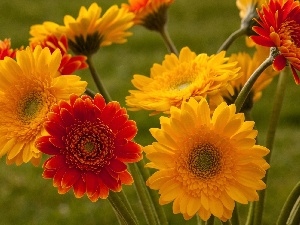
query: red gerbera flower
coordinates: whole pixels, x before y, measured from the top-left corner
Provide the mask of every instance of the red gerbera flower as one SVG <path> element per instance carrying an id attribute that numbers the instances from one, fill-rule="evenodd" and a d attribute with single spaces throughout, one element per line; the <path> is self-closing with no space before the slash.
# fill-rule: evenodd
<path id="1" fill-rule="evenodd" d="M 2 60 L 7 56 L 11 58 L 15 58 L 17 49 L 15 50 L 11 48 L 11 43 L 10 39 L 5 39 L 3 40 L 4 41 L 0 40 L 0 60 Z"/>
<path id="2" fill-rule="evenodd" d="M 137 130 L 135 122 L 128 119 L 126 109 L 120 107 L 119 103 L 113 102 L 106 104 L 104 98 L 98 93 L 93 100 L 90 96 L 79 97 L 75 95 L 70 96 L 70 104 L 65 101 L 61 101 L 51 109 L 53 110 L 48 115 L 48 119 L 45 123 L 45 128 L 49 134 L 48 136 L 43 136 L 37 139 L 36 144 L 37 148 L 42 152 L 53 156 L 46 161 L 43 166 L 44 170 L 43 175 L 44 178 L 53 178 L 53 185 L 58 188 L 58 192 L 61 194 L 67 193 L 73 186 L 74 193 L 77 198 L 81 197 L 86 193 L 88 197 L 91 201 L 96 201 L 100 198 L 104 199 L 107 198 L 110 190 L 117 192 L 122 190 L 121 184 L 132 184 L 133 180 L 127 169 L 126 163 L 138 162 L 142 157 L 141 147 L 132 140 L 136 134 Z"/>
<path id="3" fill-rule="evenodd" d="M 285 66 L 289 63 L 293 72 L 294 78 L 296 83 L 300 85 L 300 80 L 297 74 L 296 70 L 300 70 L 300 5 L 299 1 L 289 0 L 271 0 L 267 5 L 263 5 L 261 11 L 258 11 L 259 19 L 257 19 L 259 26 L 254 26 L 253 29 L 258 35 L 256 36 L 251 36 L 252 40 L 256 43 L 263 46 L 272 47 L 276 47 L 279 51 L 279 55 L 275 57 L 273 64 L 274 69 L 278 71 L 282 70 Z"/>
<path id="4" fill-rule="evenodd" d="M 87 68 L 88 66 L 86 62 L 87 57 L 83 55 L 79 55 L 73 56 L 70 54 L 68 54 L 68 41 L 65 35 L 62 35 L 59 39 L 57 36 L 53 35 L 47 35 L 43 42 L 39 43 L 30 43 L 33 48 L 37 45 L 41 45 L 44 49 L 44 47 L 48 47 L 52 53 L 53 52 L 58 48 L 61 51 L 62 57 L 61 63 L 59 69 L 60 74 L 64 75 L 68 75 L 73 73 L 74 71 Z"/>

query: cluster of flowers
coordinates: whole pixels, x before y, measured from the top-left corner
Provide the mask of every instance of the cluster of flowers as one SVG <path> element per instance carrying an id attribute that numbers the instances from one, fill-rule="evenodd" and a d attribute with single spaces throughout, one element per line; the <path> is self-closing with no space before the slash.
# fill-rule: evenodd
<path id="1" fill-rule="evenodd" d="M 237 0 L 237 5 L 239 9 L 242 23 L 238 34 L 247 34 L 247 45 L 255 49 L 252 55 L 242 52 L 226 57 L 229 40 L 215 55 L 197 54 L 185 46 L 178 53 L 167 32 L 167 11 L 174 0 L 131 0 L 120 7 L 113 5 L 101 16 L 102 9 L 95 2 L 88 8 L 82 7 L 77 18 L 67 15 L 64 19 L 64 26 L 48 21 L 30 28 L 31 37 L 27 48 L 12 49 L 9 38 L 0 42 L 0 156 L 6 155 L 7 164 L 20 164 L 30 162 L 35 165 L 39 164 L 43 153 L 51 156 L 43 164 L 43 177 L 53 179 L 53 184 L 62 195 L 72 189 L 78 198 L 86 194 L 91 201 L 108 198 L 110 191 L 120 192 L 123 184 L 131 184 L 135 181 L 126 164 L 141 161 L 143 151 L 149 161 L 145 166 L 158 170 L 148 178 L 146 184 L 152 189 L 159 190 L 159 204 L 163 205 L 173 201 L 173 212 L 182 214 L 185 219 L 189 219 L 198 214 L 202 220 L 207 221 L 212 215 L 223 221 L 231 219 L 236 202 L 245 204 L 259 199 L 258 190 L 266 189 L 266 184 L 262 181 L 270 164 L 263 158 L 270 152 L 268 148 L 256 144 L 257 132 L 254 128 L 254 121 L 246 121 L 245 114 L 262 95 L 262 91 L 285 66 L 290 64 L 296 84 L 300 83 L 296 70 L 300 70 L 300 2 L 292 0 L 269 0 L 263 6 L 262 1 Z M 163 38 L 170 52 L 161 64 L 154 64 L 148 76 L 137 74 L 133 76 L 132 83 L 137 90 L 130 90 L 130 95 L 125 98 L 129 110 L 149 110 L 151 114 L 164 113 L 160 120 L 161 128 L 153 128 L 149 131 L 157 141 L 143 148 L 133 140 L 137 132 L 136 123 L 128 118 L 127 112 L 118 102 L 112 101 L 95 72 L 92 62 L 92 56 L 102 47 L 117 43 L 124 43 L 131 34 L 128 30 L 134 25 L 141 25 L 150 30 L 158 32 Z M 95 94 L 86 88 L 87 83 L 73 73 L 77 70 L 89 68 L 100 93 Z M 265 65 L 251 84 L 251 77 L 261 65 Z M 273 63 L 273 68 L 266 68 Z"/>

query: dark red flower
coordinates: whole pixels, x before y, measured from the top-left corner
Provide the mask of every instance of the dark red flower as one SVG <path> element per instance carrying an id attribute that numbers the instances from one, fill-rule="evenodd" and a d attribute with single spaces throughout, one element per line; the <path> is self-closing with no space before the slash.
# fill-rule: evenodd
<path id="1" fill-rule="evenodd" d="M 299 1 L 289 0 L 270 0 L 267 5 L 263 5 L 261 11 L 258 11 L 259 18 L 256 20 L 259 26 L 254 26 L 253 29 L 258 35 L 251 36 L 252 40 L 256 43 L 263 46 L 272 47 L 276 47 L 279 51 L 279 55 L 275 59 L 273 63 L 274 70 L 280 71 L 289 63 L 293 72 L 294 78 L 296 83 L 300 85 L 300 80 L 297 74 L 296 70 L 300 71 L 300 5 Z"/>
<path id="2" fill-rule="evenodd" d="M 117 192 L 122 190 L 122 184 L 132 184 L 133 180 L 127 169 L 126 163 L 131 163 L 139 161 L 142 157 L 141 147 L 132 140 L 138 131 L 134 121 L 128 120 L 128 116 L 126 110 L 120 107 L 119 102 L 111 102 L 106 104 L 104 98 L 98 93 L 93 100 L 90 96 L 79 97 L 75 95 L 70 96 L 70 103 L 65 101 L 61 101 L 53 107 L 44 126 L 49 135 L 40 137 L 36 142 L 37 149 L 46 154 L 52 155 L 43 165 L 44 170 L 43 178 L 53 178 L 53 185 L 58 188 L 58 193 L 63 194 L 73 188 L 75 196 L 79 198 L 86 194 L 91 201 L 96 201 L 100 198 L 104 199 L 108 197 L 110 190 Z"/>

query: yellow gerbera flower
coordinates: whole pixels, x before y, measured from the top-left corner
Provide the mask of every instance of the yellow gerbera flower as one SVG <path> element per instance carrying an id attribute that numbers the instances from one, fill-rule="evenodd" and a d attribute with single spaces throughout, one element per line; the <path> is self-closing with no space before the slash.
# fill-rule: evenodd
<path id="1" fill-rule="evenodd" d="M 162 64 L 154 64 L 152 68 L 150 78 L 142 75 L 134 75 L 133 84 L 138 90 L 130 90 L 130 96 L 126 96 L 126 103 L 130 110 L 138 110 L 142 109 L 149 110 L 156 112 L 163 112 L 168 113 L 171 106 L 180 107 L 183 101 L 185 101 L 192 97 L 199 99 L 215 93 L 221 90 L 226 89 L 230 90 L 229 81 L 234 80 L 238 78 L 238 69 L 236 66 L 236 62 L 227 63 L 228 58 L 225 58 L 225 52 L 221 52 L 215 55 L 208 56 L 207 54 L 201 54 L 197 55 L 187 47 L 184 47 L 180 52 L 179 57 L 174 54 L 166 55 Z"/>
<path id="2" fill-rule="evenodd" d="M 126 30 L 133 26 L 133 22 L 134 14 L 130 12 L 124 8 L 120 8 L 116 5 L 111 6 L 104 14 L 101 18 L 100 16 L 103 9 L 96 4 L 98 3 L 94 3 L 87 9 L 81 6 L 78 17 L 76 19 L 69 15 L 64 16 L 64 24 L 66 25 L 59 28 L 60 32 L 65 33 L 69 40 L 70 47 L 75 53 L 79 54 L 90 55 L 94 53 L 98 50 L 100 46 L 105 46 L 110 45 L 113 43 L 123 43 L 127 41 L 127 37 L 132 34 Z"/>
<path id="3" fill-rule="evenodd" d="M 30 27 L 30 31 L 29 32 L 32 37 L 29 40 L 30 44 L 38 44 L 43 43 L 45 39 L 49 36 L 55 35 L 57 37 L 61 37 L 61 33 L 58 31 L 58 27 L 60 27 L 61 26 L 53 22 L 47 21 L 42 24 L 37 24 Z"/>
<path id="4" fill-rule="evenodd" d="M 236 114 L 235 105 L 228 105 L 224 102 L 218 106 L 211 117 L 207 101 L 203 97 L 198 103 L 193 97 L 188 102 L 184 102 L 181 108 L 171 107 L 170 117 L 160 117 L 161 129 L 156 128 L 150 129 L 152 135 L 158 141 L 142 149 L 146 152 L 146 156 L 151 162 L 146 165 L 157 170 L 147 181 L 147 186 L 160 192 L 159 204 L 163 205 L 173 201 L 173 214 L 182 213 L 185 219 L 190 219 L 197 213 L 205 222 L 212 214 L 224 221 L 230 219 L 236 202 L 246 204 L 250 201 L 258 200 L 257 190 L 265 189 L 266 185 L 262 180 L 269 166 L 263 158 L 270 151 L 266 148 L 255 144 L 256 130 L 253 131 L 254 121 L 244 121 L 244 114 L 240 113 Z"/>
<path id="5" fill-rule="evenodd" d="M 1 117 L 0 124 L 0 157 L 7 154 L 7 164 L 16 163 L 17 165 L 31 161 L 34 165 L 38 165 L 42 153 L 33 145 L 36 139 L 43 131 L 43 123 L 52 105 L 62 99 L 68 100 L 70 94 L 75 93 L 79 95 L 83 93 L 87 84 L 85 81 L 80 81 L 80 77 L 74 75 L 60 76 L 58 71 L 61 61 L 61 54 L 58 49 L 51 54 L 48 48 L 42 49 L 39 45 L 33 50 L 28 47 L 22 51 L 18 51 L 16 55 L 16 61 L 8 57 L 0 61 L 0 113 Z"/>
<path id="6" fill-rule="evenodd" d="M 238 79 L 230 82 L 235 91 L 232 93 L 227 92 L 229 91 L 224 92 L 223 96 L 225 101 L 229 104 L 233 104 L 235 100 L 240 91 L 252 74 L 268 56 L 270 52 L 269 48 L 258 46 L 256 46 L 256 51 L 252 57 L 247 53 L 243 52 L 236 54 L 232 54 L 230 57 L 229 62 L 233 61 L 233 62 L 237 61 L 239 66 L 241 67 L 241 71 L 239 72 L 241 75 Z M 279 72 L 274 70 L 271 66 L 262 72 L 262 73 L 256 81 L 252 88 L 252 89 L 241 110 L 243 112 L 251 110 L 253 104 L 261 98 L 263 89 L 264 89 L 270 84 L 273 79 L 275 75 L 279 74 Z"/>

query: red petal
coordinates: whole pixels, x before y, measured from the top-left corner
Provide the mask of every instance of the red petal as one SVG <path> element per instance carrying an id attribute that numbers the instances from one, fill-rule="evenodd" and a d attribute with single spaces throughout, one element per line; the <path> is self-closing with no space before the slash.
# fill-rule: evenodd
<path id="1" fill-rule="evenodd" d="M 127 168 L 127 166 L 122 162 L 118 160 L 114 159 L 115 160 L 111 160 L 109 165 L 108 167 L 113 171 L 117 173 L 119 173 L 125 171 Z"/>
<path id="2" fill-rule="evenodd" d="M 286 58 L 282 55 L 277 55 L 279 56 L 276 56 L 273 62 L 273 66 L 274 70 L 279 71 L 283 70 L 285 67 L 287 63 L 287 62 Z"/>
<path id="3" fill-rule="evenodd" d="M 67 110 L 68 109 L 62 108 L 60 112 L 61 118 L 63 122 L 66 125 L 64 126 L 69 126 L 73 124 L 74 123 L 74 119 L 73 115 Z"/>
<path id="4" fill-rule="evenodd" d="M 58 148 L 65 148 L 65 144 L 62 140 L 61 138 L 49 138 L 49 140 L 52 144 Z"/>
<path id="5" fill-rule="evenodd" d="M 68 169 L 64 176 L 63 177 L 61 181 L 61 187 L 66 188 L 68 188 L 74 185 L 74 182 L 75 184 L 81 175 L 80 173 L 77 169 L 71 168 L 73 169 Z"/>
<path id="6" fill-rule="evenodd" d="M 64 136 L 66 133 L 65 128 L 60 125 L 60 124 L 50 121 L 46 121 L 44 124 L 44 126 L 48 133 L 53 136 L 60 137 Z"/>
<path id="7" fill-rule="evenodd" d="M 75 102 L 73 106 L 73 110 L 74 116 L 75 118 L 81 121 L 85 121 L 85 113 L 86 111 L 84 103 L 82 99 L 80 98 L 78 98 Z"/>
<path id="8" fill-rule="evenodd" d="M 67 193 L 70 189 L 72 187 L 63 188 L 65 187 L 58 186 L 58 192 L 59 194 L 63 194 Z"/>
<path id="9" fill-rule="evenodd" d="M 64 157 L 60 155 L 55 155 L 57 156 L 54 156 L 45 161 L 45 163 L 43 165 L 44 168 L 49 169 L 58 169 L 64 166 L 65 166 L 65 159 Z"/>
<path id="10" fill-rule="evenodd" d="M 80 176 L 78 180 L 75 182 L 73 186 L 74 194 L 76 198 L 80 198 L 85 194 L 86 190 L 86 185 L 82 178 L 82 176 Z"/>
<path id="11" fill-rule="evenodd" d="M 300 80 L 296 70 L 295 69 L 291 64 L 291 67 L 293 74 L 294 79 L 296 84 L 299 85 L 300 84 Z"/>
<path id="12" fill-rule="evenodd" d="M 49 112 L 47 115 L 48 120 L 53 121 L 56 123 L 60 124 L 62 121 L 60 116 L 59 115 L 59 114 L 53 112 Z"/>
<path id="13" fill-rule="evenodd" d="M 46 154 L 53 155 L 59 154 L 59 148 L 58 148 L 52 144 L 49 140 L 52 137 L 50 136 L 43 136 L 39 138 L 38 138 L 35 145 L 36 145 L 36 149 L 37 148 L 42 152 Z"/>
<path id="14" fill-rule="evenodd" d="M 114 131 L 116 131 L 122 128 L 127 121 L 128 119 L 128 115 L 121 115 L 119 116 L 114 118 L 112 122 L 109 125 L 109 127 Z"/>
<path id="15" fill-rule="evenodd" d="M 101 94 L 96 94 L 94 98 L 94 103 L 101 111 L 106 105 L 105 100 Z"/>
<path id="16" fill-rule="evenodd" d="M 101 176 L 101 179 L 106 186 L 110 189 L 114 191 L 119 191 L 121 190 L 121 186 L 120 181 L 118 181 L 111 176 L 107 171 L 105 168 L 101 171 L 100 178 Z"/>
<path id="17" fill-rule="evenodd" d="M 51 170 L 45 169 L 43 172 L 42 177 L 46 179 L 48 179 L 53 178 L 56 172 L 56 170 Z"/>
<path id="18" fill-rule="evenodd" d="M 119 139 L 124 139 L 124 138 L 128 140 L 130 140 L 134 138 L 137 133 L 137 129 L 136 125 L 134 121 L 128 120 L 130 121 L 127 121 L 123 128 L 117 132 L 119 133 L 116 134 L 116 138 Z"/>
<path id="19" fill-rule="evenodd" d="M 101 180 L 100 178 L 99 183 L 99 189 L 100 187 L 99 197 L 102 199 L 106 199 L 108 197 L 109 193 L 109 189 Z"/>
<path id="20" fill-rule="evenodd" d="M 97 175 L 93 174 L 95 173 L 87 172 L 86 175 L 85 179 L 86 183 L 86 188 L 87 196 L 90 197 L 94 195 L 98 188 L 99 184 Z"/>
<path id="21" fill-rule="evenodd" d="M 119 174 L 120 179 L 122 184 L 131 185 L 134 181 L 130 173 L 126 170 L 126 171 L 123 172 Z"/>
<path id="22" fill-rule="evenodd" d="M 105 124 L 109 124 L 112 120 L 115 115 L 115 113 L 119 110 L 120 106 L 118 102 L 110 102 L 106 105 L 107 106 L 103 108 L 101 115 L 101 119 Z"/>
<path id="23" fill-rule="evenodd" d="M 62 179 L 66 172 L 66 168 L 65 167 L 63 168 L 58 169 L 56 173 L 53 178 L 53 185 L 54 187 L 58 187 L 62 185 L 61 184 Z"/>

